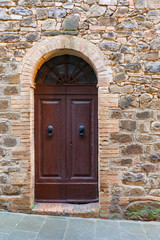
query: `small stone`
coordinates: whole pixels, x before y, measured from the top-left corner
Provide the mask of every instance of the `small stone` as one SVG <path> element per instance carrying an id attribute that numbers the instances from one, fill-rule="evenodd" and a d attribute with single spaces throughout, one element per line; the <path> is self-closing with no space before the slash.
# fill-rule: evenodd
<path id="1" fill-rule="evenodd" d="M 120 128 L 121 130 L 125 130 L 130 132 L 134 132 L 136 129 L 136 121 L 130 120 L 121 120 L 120 123 Z"/>
<path id="2" fill-rule="evenodd" d="M 128 13 L 129 9 L 128 7 L 118 7 L 115 13 L 114 14 L 115 17 L 123 17 L 127 14 L 125 13 Z"/>
<path id="3" fill-rule="evenodd" d="M 115 82 L 122 82 L 127 80 L 128 78 L 128 76 L 124 73 L 119 73 L 121 74 L 117 74 L 114 79 Z"/>
<path id="4" fill-rule="evenodd" d="M 128 96 L 122 96 L 120 99 L 119 106 L 123 109 L 128 108 L 130 106 L 134 107 L 138 107 L 138 104 L 135 96 L 131 95 L 126 95 Z"/>
<path id="5" fill-rule="evenodd" d="M 9 104 L 8 100 L 0 100 L 0 109 L 1 111 L 4 110 L 8 109 L 9 105 Z"/>
<path id="6" fill-rule="evenodd" d="M 91 6 L 89 11 L 88 12 L 87 16 L 90 18 L 91 17 L 98 17 L 102 16 L 105 12 L 106 11 L 106 7 L 102 7 L 97 5 L 92 5 L 94 6 Z"/>
<path id="7" fill-rule="evenodd" d="M 133 196 L 137 197 L 140 197 L 145 196 L 145 190 L 141 187 L 136 186 L 138 187 L 125 187 L 123 191 L 123 196 L 130 197 L 135 197 Z"/>
<path id="8" fill-rule="evenodd" d="M 149 8 L 153 9 L 157 9 L 160 8 L 160 1 L 158 0 L 148 0 L 148 4 Z"/>
<path id="9" fill-rule="evenodd" d="M 151 162 L 156 163 L 160 161 L 160 155 L 158 154 L 151 154 L 153 155 L 149 155 L 151 156 L 149 157 L 151 161 Z"/>
<path id="10" fill-rule="evenodd" d="M 132 165 L 133 161 L 132 159 L 128 158 L 126 159 L 122 159 L 121 161 L 121 165 L 124 166 L 128 165 Z"/>
<path id="11" fill-rule="evenodd" d="M 113 110 L 111 113 L 111 118 L 114 119 L 123 119 L 124 117 L 124 115 L 122 111 L 118 110 Z"/>
<path id="12" fill-rule="evenodd" d="M 160 110 L 160 99 L 154 99 L 148 103 L 147 106 L 149 108 L 157 110 Z"/>
<path id="13" fill-rule="evenodd" d="M 6 195 L 19 195 L 20 193 L 19 188 L 16 186 L 9 185 L 5 185 L 4 189 L 3 190 L 3 194 Z"/>
<path id="14" fill-rule="evenodd" d="M 115 39 L 115 33 L 113 32 L 106 32 L 108 33 L 104 33 L 102 36 L 102 38 L 107 39 L 111 39 L 111 40 Z"/>
<path id="15" fill-rule="evenodd" d="M 6 95 L 14 95 L 18 94 L 18 90 L 17 87 L 13 86 L 6 86 L 8 87 L 4 88 L 3 93 Z"/>
<path id="16" fill-rule="evenodd" d="M 1 0 L 0 2 L 0 6 L 4 7 L 4 6 L 8 7 L 9 6 L 15 6 L 15 3 L 13 1 L 9 0 Z"/>
<path id="17" fill-rule="evenodd" d="M 37 18 L 38 19 L 46 19 L 48 17 L 48 13 L 47 9 L 41 8 L 36 8 Z"/>
<path id="18" fill-rule="evenodd" d="M 25 35 L 24 36 L 26 40 L 32 42 L 36 41 L 40 39 L 40 34 L 37 32 L 33 32 L 35 33 L 29 33 Z"/>
<path id="19" fill-rule="evenodd" d="M 144 42 L 140 41 L 139 43 L 138 41 L 137 47 L 138 51 L 144 51 L 148 50 L 149 46 Z"/>
<path id="20" fill-rule="evenodd" d="M 117 4 L 117 0 L 99 0 L 99 4 L 102 5 L 109 5 L 116 6 Z"/>
<path id="21" fill-rule="evenodd" d="M 102 50 L 118 51 L 117 50 L 119 49 L 120 45 L 121 44 L 111 41 L 103 40 L 99 45 Z"/>
<path id="22" fill-rule="evenodd" d="M 137 9 L 142 9 L 147 8 L 147 1 L 145 0 L 134 0 L 136 10 Z"/>
<path id="23" fill-rule="evenodd" d="M 146 182 L 144 174 L 135 174 L 131 172 L 126 172 L 128 173 L 124 173 L 122 178 L 122 182 L 123 184 L 132 185 L 144 185 Z"/>
<path id="24" fill-rule="evenodd" d="M 1 46 L 0 47 L 0 57 L 6 57 L 7 53 L 7 51 L 5 47 Z"/>
<path id="25" fill-rule="evenodd" d="M 155 39 L 157 40 L 152 40 L 150 46 L 152 50 L 160 50 L 160 39 Z"/>
<path id="26" fill-rule="evenodd" d="M 58 8 L 50 8 L 50 9 L 48 13 L 48 17 L 53 18 L 62 18 L 66 16 L 66 10 Z"/>
<path id="27" fill-rule="evenodd" d="M 150 61 L 154 61 L 159 59 L 159 55 L 158 51 L 149 51 L 151 52 L 147 52 L 146 55 L 146 60 Z"/>
<path id="28" fill-rule="evenodd" d="M 143 153 L 143 149 L 141 145 L 136 144 L 133 144 L 129 145 L 123 148 L 122 150 L 122 154 L 126 156 L 127 154 L 127 156 L 134 155 L 139 155 Z"/>
<path id="29" fill-rule="evenodd" d="M 126 85 L 122 87 L 112 84 L 109 88 L 111 93 L 132 93 L 133 92 L 133 88 L 132 85 Z"/>
<path id="30" fill-rule="evenodd" d="M 153 113 L 148 111 L 144 111 L 142 112 L 138 112 L 136 113 L 136 117 L 139 119 L 145 119 L 152 118 L 153 117 Z"/>
<path id="31" fill-rule="evenodd" d="M 1 118 L 5 118 L 11 120 L 18 120 L 20 118 L 19 114 L 15 113 L 10 113 L 12 112 L 8 113 L 0 112 L 0 114 Z"/>
<path id="32" fill-rule="evenodd" d="M 0 184 L 6 184 L 7 182 L 7 176 L 3 174 L 1 174 L 0 177 Z"/>
<path id="33" fill-rule="evenodd" d="M 77 30 L 79 26 L 79 22 L 80 18 L 79 15 L 76 14 L 74 15 L 67 16 L 63 22 L 62 27 L 64 30 L 73 31 Z"/>
<path id="34" fill-rule="evenodd" d="M 4 134 L 8 132 L 8 128 L 9 130 L 7 123 L 5 122 L 0 122 L 0 134 Z"/>
<path id="35" fill-rule="evenodd" d="M 146 63 L 145 68 L 147 72 L 154 73 L 156 74 L 160 72 L 160 61 L 156 61 L 158 62 L 150 62 Z"/>
<path id="36" fill-rule="evenodd" d="M 41 6 L 42 2 L 41 4 L 41 0 L 19 0 L 18 5 L 27 6 Z"/>
<path id="37" fill-rule="evenodd" d="M 17 142 L 15 138 L 4 138 L 4 145 L 8 147 L 12 147 L 16 146 Z"/>
<path id="38" fill-rule="evenodd" d="M 148 93 L 145 93 L 141 95 L 140 98 L 140 107 L 143 109 L 145 109 L 147 105 L 153 98 L 153 96 L 152 95 Z"/>
<path id="39" fill-rule="evenodd" d="M 21 22 L 21 26 L 25 27 L 29 26 L 32 27 L 36 27 L 36 23 L 35 18 L 31 17 L 24 17 L 22 21 Z"/>
<path id="40" fill-rule="evenodd" d="M 127 134 L 112 133 L 110 137 L 110 140 L 114 143 L 128 143 L 132 141 L 132 136 Z"/>
<path id="41" fill-rule="evenodd" d="M 11 84 L 18 84 L 20 80 L 20 75 L 18 74 L 14 74 L 16 75 L 6 75 L 2 76 L 2 78 L 3 82 Z"/>
<path id="42" fill-rule="evenodd" d="M 3 157 L 5 156 L 4 148 L 3 150 L 0 146 L 0 156 Z"/>
<path id="43" fill-rule="evenodd" d="M 152 130 L 156 130 L 160 131 L 160 121 L 154 121 L 153 123 L 152 121 L 151 128 Z"/>
<path id="44" fill-rule="evenodd" d="M 134 21 L 130 19 L 125 19 L 127 20 L 124 20 L 121 24 L 117 25 L 116 29 L 119 31 L 124 31 L 128 32 L 136 30 L 138 27 L 137 23 Z"/>
<path id="45" fill-rule="evenodd" d="M 31 9 L 27 8 L 19 7 L 14 7 L 16 8 L 11 8 L 9 11 L 9 13 L 18 14 L 24 16 L 28 15 L 32 15 L 33 13 Z"/>
<path id="46" fill-rule="evenodd" d="M 108 16 L 103 16 L 98 19 L 98 24 L 104 26 L 115 26 L 116 24 L 116 19 L 112 17 Z"/>
<path id="47" fill-rule="evenodd" d="M 139 72 L 141 69 L 141 64 L 139 63 L 129 63 L 124 66 L 125 71 L 130 72 Z"/>
<path id="48" fill-rule="evenodd" d="M 146 135 L 138 134 L 140 135 L 136 135 L 138 136 L 136 137 L 138 142 L 143 143 L 148 143 L 156 141 L 154 140 L 156 139 L 152 136 L 150 135 Z"/>
<path id="49" fill-rule="evenodd" d="M 156 170 L 156 166 L 152 164 L 144 164 L 143 166 L 142 164 L 142 169 L 147 172 L 152 172 Z"/>
<path id="50" fill-rule="evenodd" d="M 7 42 L 15 42 L 19 41 L 20 36 L 18 35 L 11 34 L 9 35 L 4 34 L 0 34 L 0 41 Z"/>

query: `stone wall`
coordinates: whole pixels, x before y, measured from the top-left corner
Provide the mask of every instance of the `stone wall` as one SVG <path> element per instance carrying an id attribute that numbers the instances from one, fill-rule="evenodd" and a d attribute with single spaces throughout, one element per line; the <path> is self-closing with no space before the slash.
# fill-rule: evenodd
<path id="1" fill-rule="evenodd" d="M 20 126 L 22 118 L 28 122 L 28 112 L 21 109 L 25 103 L 25 93 L 21 93 L 22 83 L 20 79 L 23 59 L 27 52 L 39 42 L 60 35 L 70 35 L 85 39 L 100 49 L 105 56 L 105 64 L 111 67 L 113 75 L 108 84 L 104 83 L 103 87 L 112 95 L 118 96 L 118 107 L 113 104 L 106 113 L 106 117 L 111 123 L 108 131 L 102 129 L 103 135 L 103 141 L 99 143 L 101 148 L 110 147 L 100 159 L 101 178 L 100 183 L 101 216 L 106 217 L 132 218 L 145 219 L 149 218 L 148 208 L 153 204 L 152 211 L 158 211 L 157 203 L 160 199 L 160 171 L 159 167 L 160 157 L 160 115 L 159 111 L 160 106 L 160 0 L 73 0 L 68 1 L 64 0 L 59 1 L 45 0 L 0 0 L 0 7 L 0 123 L 0 208 L 10 210 L 28 210 L 31 206 L 30 194 L 31 176 L 30 172 L 31 164 L 28 159 L 29 152 L 23 150 L 23 146 L 28 147 L 31 136 L 25 134 L 25 129 Z M 104 107 L 109 98 L 104 98 L 99 103 L 99 108 Z M 114 123 L 118 122 L 119 130 L 112 131 L 115 127 Z M 15 101 L 22 94 L 24 100 L 20 102 Z M 103 207 L 105 210 L 103 215 Z"/>

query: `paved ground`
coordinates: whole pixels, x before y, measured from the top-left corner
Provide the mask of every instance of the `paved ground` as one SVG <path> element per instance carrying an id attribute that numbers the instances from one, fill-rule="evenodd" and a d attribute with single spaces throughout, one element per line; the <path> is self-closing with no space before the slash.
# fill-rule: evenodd
<path id="1" fill-rule="evenodd" d="M 156 222 L 144 222 L 122 221 L 117 221 L 94 219 L 87 219 L 67 217 L 58 217 L 46 216 L 32 215 L 20 214 L 8 213 L 0 212 L 0 240 L 160 240 L 160 223 Z"/>

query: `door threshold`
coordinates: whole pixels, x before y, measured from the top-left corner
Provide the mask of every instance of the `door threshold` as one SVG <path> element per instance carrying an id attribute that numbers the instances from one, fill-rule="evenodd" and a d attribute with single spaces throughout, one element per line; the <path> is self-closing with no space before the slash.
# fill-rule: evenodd
<path id="1" fill-rule="evenodd" d="M 99 203 L 97 202 L 95 203 L 79 204 L 61 203 L 35 203 L 31 211 L 31 213 L 36 214 L 48 215 L 59 216 L 67 216 L 78 217 L 97 218 L 99 217 Z"/>

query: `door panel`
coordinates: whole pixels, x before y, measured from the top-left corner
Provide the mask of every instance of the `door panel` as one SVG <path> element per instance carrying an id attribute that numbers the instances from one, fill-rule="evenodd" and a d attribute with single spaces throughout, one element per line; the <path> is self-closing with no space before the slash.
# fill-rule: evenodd
<path id="1" fill-rule="evenodd" d="M 35 142 L 36 150 L 35 148 L 36 158 L 36 172 L 35 195 L 36 199 L 43 201 L 45 199 L 49 199 L 54 191 L 54 199 L 66 199 L 66 195 L 65 191 L 61 191 L 60 188 L 64 190 L 64 186 L 58 187 L 57 183 L 65 183 L 65 170 L 66 166 L 65 149 L 65 143 L 64 145 L 65 138 L 62 136 L 65 136 L 65 96 L 57 95 L 59 96 L 54 97 L 51 95 L 35 95 Z M 47 129 L 49 125 L 53 126 L 53 135 L 48 137 L 47 133 Z"/>
<path id="2" fill-rule="evenodd" d="M 70 109 L 71 123 L 70 121 L 71 127 L 71 143 L 72 147 L 71 152 L 71 174 L 70 178 L 77 177 L 90 177 L 92 173 L 91 168 L 92 168 L 91 161 L 91 120 L 92 102 L 91 100 L 75 99 L 79 97 L 76 96 L 76 98 L 69 97 L 70 102 L 69 103 L 68 109 Z M 84 128 L 84 133 L 83 132 L 79 133 L 80 127 Z M 80 134 L 84 134 L 85 135 L 80 136 Z"/>

